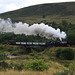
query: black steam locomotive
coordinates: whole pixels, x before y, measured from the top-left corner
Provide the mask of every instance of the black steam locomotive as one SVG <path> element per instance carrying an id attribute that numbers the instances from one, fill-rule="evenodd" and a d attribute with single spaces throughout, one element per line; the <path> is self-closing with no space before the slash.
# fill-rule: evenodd
<path id="1" fill-rule="evenodd" d="M 30 46 L 44 46 L 45 48 L 45 46 L 58 47 L 69 47 L 70 45 L 70 43 L 69 45 L 67 41 L 63 41 L 53 42 L 20 42 L 10 41 L 10 43 L 8 44 L 13 45 L 17 45 Z"/>

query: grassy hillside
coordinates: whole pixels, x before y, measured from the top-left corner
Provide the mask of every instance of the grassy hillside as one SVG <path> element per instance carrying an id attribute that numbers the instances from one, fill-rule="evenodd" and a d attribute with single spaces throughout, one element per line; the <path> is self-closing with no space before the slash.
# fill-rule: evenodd
<path id="1" fill-rule="evenodd" d="M 1 60 L 1 55 L 0 58 L 0 75 L 6 75 L 4 74 L 8 75 L 12 74 L 11 75 L 15 74 L 13 75 L 19 75 L 17 74 L 21 75 L 25 75 L 23 74 L 28 75 L 34 75 L 32 74 L 37 75 L 37 74 L 41 75 L 45 74 L 46 75 L 54 75 L 54 72 L 56 75 L 56 72 L 64 71 L 65 70 L 66 71 L 67 70 L 68 72 L 70 63 L 75 63 L 75 59 L 71 60 L 63 60 L 57 59 L 55 56 L 55 54 L 56 50 L 60 47 L 51 47 L 53 48 L 49 47 L 44 49 L 44 51 L 38 52 L 37 53 L 36 48 L 32 49 L 34 48 L 30 49 L 32 48 L 27 49 L 29 48 L 26 49 L 25 47 L 21 46 L 6 45 L 1 45 L 0 43 L 0 55 L 2 51 L 4 53 L 6 54 L 8 58 L 4 59 L 6 60 Z M 20 68 L 18 66 L 22 67 L 22 65 L 24 65 L 28 63 L 33 61 L 37 61 L 37 62 L 41 60 L 44 61 L 48 66 L 49 69 L 48 70 L 40 71 L 26 70 L 23 68 L 23 69 L 19 71 L 17 68 Z M 5 62 L 9 64 L 8 65 L 7 67 L 3 69 L 3 67 L 4 67 L 6 66 L 2 66 L 1 63 L 1 62 Z M 74 50 L 75 53 L 75 48 L 70 47 Z M 28 54 L 26 52 L 28 51 L 31 50 Z M 40 49 L 42 48 L 37 48 Z M 65 46 L 64 48 L 66 48 Z M 34 65 L 36 65 L 35 63 Z M 73 68 L 72 66 L 71 68 Z M 74 73 L 75 75 L 75 72 Z"/>
<path id="2" fill-rule="evenodd" d="M 70 63 L 75 63 L 75 59 L 71 60 L 63 60 L 57 59 L 55 56 L 55 54 L 56 50 L 60 47 L 53 47 L 51 48 L 49 47 L 45 49 L 43 50 L 45 51 L 37 52 L 35 47 L 34 49 L 32 48 L 33 49 L 29 48 L 26 49 L 25 47 L 21 46 L 6 45 L 1 45 L 0 43 L 0 55 L 1 53 L 1 52 L 6 54 L 8 58 L 5 59 L 4 57 L 5 60 L 1 60 L 1 55 L 0 58 L 0 75 L 11 75 L 9 74 L 14 75 L 12 74 L 17 75 L 25 75 L 23 74 L 28 75 L 34 75 L 32 74 L 37 75 L 37 74 L 41 75 L 45 74 L 46 75 L 54 75 L 54 72 L 56 75 L 56 72 L 61 72 L 62 71 L 63 73 L 64 69 L 66 71 L 67 70 L 68 72 Z M 41 61 L 41 60 L 47 64 L 48 66 L 48 70 L 40 71 L 26 70 L 23 68 L 21 67 L 28 63 L 30 62 L 31 63 L 33 61 L 38 61 L 36 62 L 40 61 Z M 8 64 L 8 66 L 6 66 L 6 67 L 1 65 L 1 61 L 3 63 L 4 62 Z M 21 69 L 22 68 L 21 70 L 17 69 L 18 67 L 19 69 L 19 65 Z M 74 50 L 75 53 L 75 48 L 70 47 Z M 26 52 L 28 51 L 31 50 L 28 54 Z M 34 65 L 36 66 L 35 62 Z M 37 48 L 40 49 L 42 48 Z M 72 66 L 71 68 L 73 68 Z M 74 73 L 75 75 L 75 72 Z"/>
<path id="3" fill-rule="evenodd" d="M 9 12 L 2 14 L 1 15 L 1 16 L 5 16 L 6 15 L 12 17 L 20 17 L 18 16 L 22 17 L 26 16 L 39 15 L 66 15 L 64 16 L 69 15 L 75 15 L 75 2 L 70 2 L 72 3 L 59 3 L 45 4 L 37 5 L 24 8 L 14 11 Z"/>
<path id="4" fill-rule="evenodd" d="M 22 41 L 37 41 L 35 42 L 39 41 L 44 42 L 50 41 L 44 38 L 39 37 L 38 35 L 34 37 L 34 36 L 30 35 L 32 36 L 26 36 L 22 34 L 23 35 L 16 35 L 12 33 L 0 33 L 0 75 L 11 75 L 9 74 L 14 75 L 12 74 L 17 75 L 39 75 L 37 74 L 42 75 L 56 75 L 56 72 L 64 71 L 65 70 L 69 70 L 69 66 L 70 66 L 70 70 L 71 72 L 73 71 L 75 75 L 75 64 L 73 67 L 73 63 L 75 63 L 75 57 L 75 55 L 73 60 L 62 59 L 64 58 L 61 56 L 62 55 L 64 54 L 62 54 L 60 55 L 60 58 L 57 58 L 56 55 L 56 50 L 60 49 L 58 48 L 60 47 L 56 47 L 40 48 L 42 47 L 38 48 L 27 48 L 23 46 L 9 45 L 7 44 L 9 44 L 9 40 Z M 74 34 L 75 30 L 75 2 L 70 2 L 68 3 L 59 3 L 45 4 L 37 5 L 24 8 L 14 11 L 8 12 L 1 14 L 0 15 L 1 18 L 6 18 L 10 17 L 12 20 L 17 22 L 20 21 L 30 23 L 28 24 L 39 23 L 44 22 L 44 23 L 49 25 L 55 28 L 59 28 L 67 33 L 67 36 L 66 41 L 71 42 L 69 43 L 73 46 L 71 47 L 69 47 L 74 50 L 74 56 L 75 54 L 75 32 Z M 30 62 L 34 61 L 34 60 L 38 62 L 40 60 L 41 60 L 47 64 L 49 68 L 50 69 L 43 71 L 39 71 L 25 70 L 25 69 L 24 65 Z M 60 50 L 67 49 L 65 48 L 67 47 L 61 47 Z M 4 66 L 4 65 L 2 65 L 3 62 L 7 62 L 5 63 L 6 65 Z M 20 66 L 22 69 L 21 71 L 17 69 L 19 69 Z M 9 66 L 5 66 L 7 65 L 7 63 L 8 65 Z M 62 51 L 62 52 L 60 51 L 61 53 L 64 51 Z M 68 53 L 66 52 L 64 52 L 64 53 Z M 71 57 L 70 53 L 68 56 L 70 55 Z M 21 67 L 23 66 L 24 68 Z M 71 75 L 73 74 L 68 74 Z M 68 47 L 67 50 L 68 49 L 69 49 Z"/>
<path id="5" fill-rule="evenodd" d="M 66 20 L 70 22 L 74 23 L 75 19 L 75 2 L 68 2 L 66 3 L 55 3 L 43 4 L 32 6 L 27 7 L 17 10 L 8 12 L 1 14 L 0 13 L 0 17 L 7 18 L 9 17 L 13 19 L 13 21 L 21 21 L 26 22 L 32 24 L 33 23 L 40 22 L 44 20 L 48 21 L 49 22 L 54 21 L 58 23 L 59 22 L 63 20 Z M 42 17 L 46 16 L 45 17 L 45 18 Z"/>

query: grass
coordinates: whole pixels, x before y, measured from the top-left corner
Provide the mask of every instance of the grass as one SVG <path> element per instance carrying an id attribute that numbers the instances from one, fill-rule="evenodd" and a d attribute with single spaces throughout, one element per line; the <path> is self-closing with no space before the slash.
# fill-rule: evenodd
<path id="1" fill-rule="evenodd" d="M 50 47 L 45 49 L 44 51 L 40 52 L 34 52 L 34 49 L 32 53 L 36 53 L 34 55 L 28 54 L 30 55 L 26 54 L 28 55 L 25 54 L 18 54 L 18 49 L 20 48 L 19 53 L 22 51 L 25 51 L 23 50 L 19 47 L 20 46 L 16 46 L 4 45 L 0 45 L 1 50 L 0 48 L 1 52 L 3 49 L 6 54 L 11 54 L 11 50 L 9 53 L 9 49 L 12 49 L 12 53 L 15 53 L 16 52 L 18 56 L 18 57 L 13 58 L 5 60 L 5 61 L 9 63 L 20 64 L 22 63 L 23 64 L 27 63 L 34 60 L 43 60 L 47 65 L 48 63 L 49 68 L 50 69 L 46 71 L 46 70 L 42 72 L 41 71 L 37 71 L 23 70 L 19 72 L 19 71 L 10 70 L 4 71 L 0 71 L 0 75 L 39 75 L 37 74 L 42 75 L 54 75 L 52 74 L 56 73 L 56 71 L 70 70 L 68 69 L 68 65 L 73 62 L 75 63 L 75 59 L 73 60 L 62 60 L 55 58 L 55 51 L 60 47 L 51 47 L 53 48 Z M 70 47 L 73 48 L 75 51 L 75 47 Z"/>
<path id="2" fill-rule="evenodd" d="M 48 70 L 50 71 L 42 71 L 44 72 L 36 71 L 20 71 L 22 72 L 15 71 L 11 71 L 13 70 L 5 72 L 0 72 L 0 75 L 53 75 L 53 71 L 54 72 L 56 71 L 53 69 Z"/>
<path id="3" fill-rule="evenodd" d="M 12 70 L 4 72 L 5 71 L 0 72 L 0 75 L 54 75 L 55 72 L 56 74 L 56 69 L 52 68 L 51 68 L 47 71 L 42 71 L 44 72 L 36 71 L 24 71 L 18 72 L 20 71 L 14 71 Z M 75 71 L 74 74 L 75 75 Z M 61 71 L 61 70 L 60 69 L 60 71 Z"/>
<path id="4" fill-rule="evenodd" d="M 59 70 L 62 71 L 59 69 L 50 68 L 50 69 L 46 71 L 47 70 L 40 72 L 42 71 L 23 71 L 25 70 L 18 72 L 20 71 L 7 70 L 9 71 L 2 71 L 1 70 L 0 75 L 54 75 L 52 74 L 57 73 L 55 72 Z"/>
<path id="5" fill-rule="evenodd" d="M 62 22 L 62 20 L 65 20 L 74 24 L 75 24 L 75 16 L 62 16 L 64 17 L 57 15 L 53 15 L 55 16 L 47 16 L 44 18 L 41 17 L 43 16 L 35 16 L 23 17 L 13 18 L 12 17 L 13 21 L 17 22 L 15 21 L 21 21 L 25 23 L 32 24 L 36 23 L 49 22 L 56 22 L 58 24 Z"/>
<path id="6" fill-rule="evenodd" d="M 64 66 L 59 64 L 59 63 L 51 61 L 45 61 L 45 62 L 49 67 L 49 69 L 44 71 L 33 71 L 27 70 L 23 70 L 19 72 L 20 71 L 8 70 L 4 71 L 0 71 L 0 75 L 39 75 L 37 74 L 42 75 L 53 75 L 53 74 L 57 72 L 55 71 L 57 71 L 61 70 L 59 71 L 68 70 L 68 68 L 64 67 Z M 30 61 L 33 61 L 31 60 L 20 60 L 22 61 L 18 60 L 9 60 L 11 61 L 7 60 L 9 61 L 5 60 L 9 63 L 11 62 L 15 63 L 19 63 L 17 64 L 22 63 L 26 63 Z"/>
<path id="7" fill-rule="evenodd" d="M 49 22 L 54 21 L 58 23 L 62 20 L 66 20 L 72 23 L 75 23 L 74 20 L 75 22 L 75 18 L 74 14 L 75 16 L 74 12 L 75 14 L 74 8 L 75 10 L 75 2 L 71 2 L 67 3 L 53 3 L 51 4 L 47 3 L 49 4 L 37 5 L 28 7 L 13 11 L 2 14 L 0 14 L 0 17 L 4 17 L 5 18 L 9 17 L 13 17 L 13 20 L 26 22 L 30 24 L 32 24 L 36 22 L 37 23 L 38 23 L 45 20 Z M 46 18 L 43 18 L 43 16 L 46 16 Z M 27 17 L 28 16 L 30 17 Z"/>

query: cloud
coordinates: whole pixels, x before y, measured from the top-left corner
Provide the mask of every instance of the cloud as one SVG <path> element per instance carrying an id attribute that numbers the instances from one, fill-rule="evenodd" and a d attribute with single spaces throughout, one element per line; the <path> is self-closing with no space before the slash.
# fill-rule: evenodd
<path id="1" fill-rule="evenodd" d="M 8 11 L 19 9 L 20 7 L 14 4 L 8 4 L 10 5 L 6 5 L 6 10 L 10 10 Z"/>
<path id="2" fill-rule="evenodd" d="M 48 0 L 28 0 L 28 2 L 24 4 L 28 5 L 27 6 L 39 4 L 46 3 L 50 3 L 52 1 Z"/>
<path id="3" fill-rule="evenodd" d="M 22 5 L 26 2 L 28 1 L 26 0 L 0 0 L 0 13 L 9 11 L 13 10 L 24 7 L 26 5 Z"/>
<path id="4" fill-rule="evenodd" d="M 0 8 L 2 6 L 0 3 Z"/>
<path id="5" fill-rule="evenodd" d="M 75 1 L 75 0 L 28 0 L 28 5 L 33 5 L 46 3 L 51 3 L 62 2 Z"/>

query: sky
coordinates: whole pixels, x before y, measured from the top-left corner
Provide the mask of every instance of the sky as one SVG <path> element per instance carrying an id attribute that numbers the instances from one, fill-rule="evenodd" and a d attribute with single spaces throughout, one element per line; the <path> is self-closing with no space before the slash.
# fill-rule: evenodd
<path id="1" fill-rule="evenodd" d="M 54 3 L 58 2 L 56 3 L 63 2 L 68 2 L 72 1 L 75 2 L 75 0 L 0 0 L 0 13 L 2 13 L 15 10 L 25 7 L 27 7 L 33 5 L 41 4 L 48 3 Z"/>

